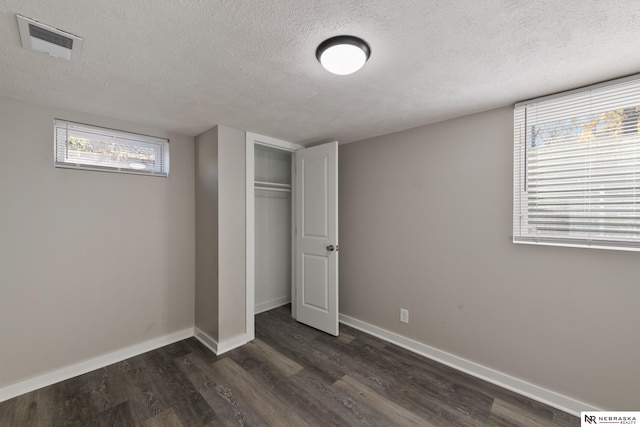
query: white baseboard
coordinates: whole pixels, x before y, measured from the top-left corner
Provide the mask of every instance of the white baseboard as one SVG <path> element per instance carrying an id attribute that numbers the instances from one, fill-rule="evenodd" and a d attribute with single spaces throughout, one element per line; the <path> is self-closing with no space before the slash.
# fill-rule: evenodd
<path id="1" fill-rule="evenodd" d="M 196 327 L 195 330 L 195 338 L 212 351 L 215 355 L 220 355 L 239 347 L 253 340 L 254 339 L 247 334 L 243 334 L 221 342 L 219 342 L 208 335 L 208 334 Z"/>
<path id="2" fill-rule="evenodd" d="M 286 296 L 255 305 L 254 314 L 257 314 L 271 310 L 291 302 L 290 296 Z"/>
<path id="3" fill-rule="evenodd" d="M 218 355 L 218 345 L 217 341 L 208 335 L 208 334 L 196 327 L 195 328 L 194 337 L 215 354 Z"/>
<path id="4" fill-rule="evenodd" d="M 218 343 L 218 349 L 217 356 L 227 352 L 239 347 L 253 340 L 253 337 L 251 337 L 247 334 L 241 334 L 243 335 L 236 336 Z"/>
<path id="5" fill-rule="evenodd" d="M 56 370 L 21 382 L 0 388 L 0 402 L 4 401 L 23 394 L 87 373 L 161 347 L 194 336 L 194 328 L 188 328 L 183 330 L 179 331 L 136 344 Z"/>
<path id="6" fill-rule="evenodd" d="M 511 376 L 468 360 L 459 357 L 387 330 L 340 313 L 340 322 L 433 360 L 522 395 L 579 417 L 581 411 L 601 411 L 601 409 Z"/>
<path id="7" fill-rule="evenodd" d="M 438 362 L 543 403 L 579 417 L 581 411 L 601 411 L 601 409 L 519 379 L 419 342 L 340 313 L 340 322 Z M 0 388 L 0 402 L 104 367 L 175 342 L 194 336 L 215 354 L 220 355 L 250 342 L 252 338 L 246 333 L 219 343 L 198 328 L 188 328 L 121 349 L 14 384 Z"/>

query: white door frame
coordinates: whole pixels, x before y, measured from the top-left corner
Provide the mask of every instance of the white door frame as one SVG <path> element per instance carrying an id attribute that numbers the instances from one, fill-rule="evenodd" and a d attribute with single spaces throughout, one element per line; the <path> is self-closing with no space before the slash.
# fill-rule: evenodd
<path id="1" fill-rule="evenodd" d="M 245 167 L 246 173 L 246 246 L 246 277 L 245 281 L 246 311 L 246 334 L 249 342 L 255 338 L 255 186 L 255 145 L 262 145 L 286 151 L 293 152 L 305 147 L 290 142 L 253 133 L 246 131 L 246 163 Z M 295 159 L 292 159 L 292 189 L 291 193 L 292 201 L 292 206 L 295 206 L 295 181 L 293 177 L 293 172 L 295 165 Z M 295 253 L 295 234 L 294 230 L 295 218 L 295 212 L 292 212 L 292 257 Z M 295 301 L 293 291 L 295 280 L 295 271 L 292 270 L 292 310 L 295 315 Z M 296 268 L 292 259 L 292 269 Z"/>

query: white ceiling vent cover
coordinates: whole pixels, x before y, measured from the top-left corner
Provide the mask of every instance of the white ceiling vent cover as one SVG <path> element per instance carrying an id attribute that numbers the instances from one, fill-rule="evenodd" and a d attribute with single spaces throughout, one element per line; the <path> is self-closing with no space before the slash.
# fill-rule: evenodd
<path id="1" fill-rule="evenodd" d="M 18 24 L 23 47 L 27 49 L 45 53 L 52 56 L 69 60 L 75 60 L 79 58 L 82 46 L 82 38 L 76 36 L 25 17 L 17 15 Z"/>

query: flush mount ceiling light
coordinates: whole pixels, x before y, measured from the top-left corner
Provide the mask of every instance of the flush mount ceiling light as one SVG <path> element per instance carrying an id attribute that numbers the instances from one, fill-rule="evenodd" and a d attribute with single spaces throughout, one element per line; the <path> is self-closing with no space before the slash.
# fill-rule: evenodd
<path id="1" fill-rule="evenodd" d="M 362 39 L 352 36 L 337 36 L 326 40 L 319 45 L 316 51 L 316 57 L 323 67 L 333 74 L 342 75 L 346 75 L 351 74 L 360 69 L 366 62 L 370 55 L 370 49 L 367 43 Z"/>

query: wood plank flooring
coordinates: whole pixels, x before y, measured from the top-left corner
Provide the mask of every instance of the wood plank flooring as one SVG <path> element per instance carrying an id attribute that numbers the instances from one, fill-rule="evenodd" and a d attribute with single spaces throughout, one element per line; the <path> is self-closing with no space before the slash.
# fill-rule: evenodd
<path id="1" fill-rule="evenodd" d="M 343 325 L 337 339 L 291 320 L 289 307 L 285 306 L 256 316 L 256 341 L 217 358 L 193 337 L 66 381 L 0 403 L 0 426 L 299 426 L 392 426 L 415 425 L 440 427 L 457 426 L 578 426 L 580 419 L 442 365 Z"/>

